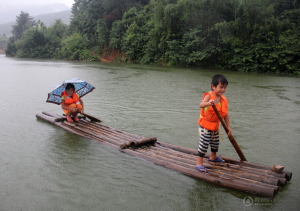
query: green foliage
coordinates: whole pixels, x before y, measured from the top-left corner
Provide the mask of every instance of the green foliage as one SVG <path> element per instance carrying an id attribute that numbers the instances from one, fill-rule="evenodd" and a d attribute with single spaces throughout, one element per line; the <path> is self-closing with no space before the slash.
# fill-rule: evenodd
<path id="1" fill-rule="evenodd" d="M 0 48 L 4 49 L 6 46 L 9 39 L 5 34 L 5 33 L 1 36 L 0 34 Z"/>
<path id="2" fill-rule="evenodd" d="M 8 40 L 6 50 L 5 48 L 5 52 L 6 56 L 13 57 L 14 57 L 17 51 L 17 48 L 15 44 L 15 40 L 14 37 L 10 37 Z"/>
<path id="3" fill-rule="evenodd" d="M 38 27 L 34 27 L 36 28 L 32 28 L 25 31 L 21 39 L 17 40 L 15 44 L 17 48 L 16 57 L 37 58 L 46 58 L 47 56 L 47 40 L 44 35 L 43 30 Z"/>
<path id="4" fill-rule="evenodd" d="M 247 29 L 245 28 L 242 30 L 249 31 L 249 35 L 243 37 L 241 36 L 242 32 L 237 25 L 240 24 L 238 21 L 232 22 L 224 27 L 224 25 L 220 27 L 224 30 L 228 30 L 235 33 L 230 35 L 225 39 L 227 44 L 224 52 L 220 59 L 219 65 L 223 68 L 249 72 L 272 72 L 284 74 L 299 74 L 300 66 L 299 48 L 300 28 L 299 24 L 300 18 L 300 12 L 299 8 L 283 12 L 278 19 L 275 19 L 272 12 L 262 11 L 264 18 L 262 22 L 253 25 L 249 24 Z"/>
<path id="5" fill-rule="evenodd" d="M 54 58 L 54 57 L 61 48 L 61 44 L 63 39 L 66 35 L 68 28 L 68 26 L 67 25 L 63 23 L 61 19 L 58 19 L 54 24 L 54 25 L 49 27 L 45 32 L 45 36 L 48 42 L 47 44 L 48 46 L 48 58 Z"/>
<path id="6" fill-rule="evenodd" d="M 87 48 L 88 44 L 87 40 L 78 33 L 75 33 L 63 39 L 62 44 L 61 50 L 55 55 L 55 58 L 60 59 L 80 60 L 91 61 L 95 61 L 99 60 L 97 57 L 93 56 Z"/>
<path id="7" fill-rule="evenodd" d="M 14 43 L 22 37 L 24 31 L 25 31 L 36 25 L 36 24 L 32 17 L 30 17 L 28 13 L 24 13 L 22 10 L 19 17 L 18 15 L 16 19 L 16 24 L 11 28 L 13 28 L 11 32 L 12 32 L 12 36 L 8 41 L 6 51 L 5 51 L 7 56 L 16 56 L 17 50 L 17 45 Z"/>
<path id="8" fill-rule="evenodd" d="M 16 24 L 14 25 L 13 26 L 12 34 L 15 38 L 17 40 L 21 38 L 23 34 L 23 32 L 32 27 L 36 25 L 35 21 L 34 21 L 33 17 L 29 16 L 29 14 L 22 11 L 21 12 L 20 16 L 17 16 L 16 20 Z"/>
<path id="9" fill-rule="evenodd" d="M 118 52 L 125 56 L 125 61 L 130 62 L 148 64 L 165 64 L 171 66 L 211 67 L 230 69 L 238 71 L 289 74 L 299 75 L 300 65 L 300 43 L 299 39 L 300 33 L 300 0 L 164 0 L 95 0 L 91 1 L 81 0 L 75 0 L 72 10 L 72 19 L 69 27 L 59 21 L 47 29 L 42 23 L 35 24 L 27 13 L 22 13 L 17 19 L 17 23 L 13 30 L 13 36 L 7 42 L 6 54 L 10 56 L 29 57 L 41 57 L 80 60 L 97 60 L 102 51 L 109 52 Z"/>
<path id="10" fill-rule="evenodd" d="M 42 22 L 38 21 L 37 25 L 29 29 L 24 32 L 21 38 L 15 41 L 14 45 L 16 49 L 14 56 L 18 57 L 35 58 L 53 58 L 56 53 L 58 52 L 61 47 L 61 41 L 64 35 L 67 30 L 67 26 L 61 20 L 57 20 L 53 26 L 47 28 Z M 8 50 L 6 53 L 8 54 Z"/>

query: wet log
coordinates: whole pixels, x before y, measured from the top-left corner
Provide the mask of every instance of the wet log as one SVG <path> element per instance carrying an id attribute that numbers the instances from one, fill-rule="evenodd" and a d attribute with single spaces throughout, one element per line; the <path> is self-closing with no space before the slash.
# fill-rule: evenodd
<path id="1" fill-rule="evenodd" d="M 49 116 L 57 118 L 62 118 L 64 117 L 57 114 L 52 113 L 47 111 L 42 111 L 42 113 L 48 116 Z"/>
<path id="2" fill-rule="evenodd" d="M 117 145 L 119 146 L 120 144 L 120 142 L 118 142 L 103 136 L 94 134 L 90 132 L 86 129 L 83 129 L 77 126 L 75 125 L 77 124 L 67 122 L 66 120 L 63 124 L 67 125 L 74 128 L 74 129 L 79 130 L 79 131 L 84 133 L 92 137 L 99 138 L 101 140 L 109 142 L 112 144 Z"/>
<path id="3" fill-rule="evenodd" d="M 134 141 L 130 141 L 125 143 L 121 145 L 120 146 L 121 150 L 122 149 L 129 147 L 137 147 L 150 144 L 151 145 L 153 145 L 157 140 L 157 138 L 155 137 L 148 137 L 150 138 L 145 138 L 140 140 Z"/>
<path id="4" fill-rule="evenodd" d="M 39 119 L 41 119 L 49 123 L 54 124 L 55 120 L 55 117 L 48 116 L 43 114 L 36 114 L 36 117 Z"/>
<path id="5" fill-rule="evenodd" d="M 139 136 L 131 137 L 130 135 L 130 137 L 125 134 L 120 133 L 116 133 L 112 130 L 109 130 L 111 129 L 105 127 L 101 127 L 101 125 L 100 124 L 96 125 L 92 124 L 94 123 L 80 122 L 84 125 L 88 127 L 90 127 L 100 132 L 111 136 L 115 138 L 117 138 L 125 142 L 127 141 L 134 140 L 138 140 L 140 139 Z"/>
<path id="6" fill-rule="evenodd" d="M 88 123 L 88 124 L 98 128 L 101 130 L 105 130 L 109 131 L 115 135 L 117 136 L 121 136 L 125 138 L 126 136 L 126 139 L 130 140 L 134 139 L 137 140 L 145 138 L 145 137 L 129 133 L 124 131 L 118 130 L 114 128 L 109 127 L 102 124 L 93 122 L 83 121 L 84 122 Z"/>
<path id="7" fill-rule="evenodd" d="M 258 181 L 268 184 L 279 186 L 277 185 L 285 186 L 286 182 L 286 180 L 284 180 L 282 185 L 281 182 L 278 178 L 274 178 L 266 177 L 263 175 L 258 174 L 255 172 L 250 172 L 239 170 L 229 168 L 225 166 L 218 166 L 213 162 L 211 162 L 206 159 L 204 159 L 204 163 L 205 167 L 213 169 L 217 169 L 219 171 L 224 173 L 225 172 L 230 175 L 236 175 L 240 177 Z M 175 160 L 195 166 L 197 162 L 196 158 L 193 160 L 179 156 L 176 155 L 166 151 L 155 151 L 156 146 L 152 148 L 152 153 L 164 157 L 174 160 Z"/>
<path id="8" fill-rule="evenodd" d="M 101 122 L 103 121 L 99 119 L 88 114 L 81 112 L 80 113 L 80 114 L 88 118 L 93 122 Z"/>
<path id="9" fill-rule="evenodd" d="M 91 127 L 89 124 L 88 126 L 85 124 L 81 122 L 78 122 L 76 125 L 81 128 L 86 130 L 90 132 L 89 133 L 93 134 L 97 136 L 105 137 L 112 140 L 119 142 L 119 144 L 126 142 L 121 139 L 116 137 L 112 134 L 107 133 L 102 131 L 97 128 Z"/>
<path id="10" fill-rule="evenodd" d="M 252 163 L 247 161 L 242 161 L 237 159 L 222 155 L 217 155 L 220 157 L 227 163 L 230 163 L 239 165 L 246 166 L 254 168 L 261 169 L 265 170 L 266 172 L 267 173 L 274 176 L 287 179 L 287 181 L 290 181 L 292 177 L 292 172 L 284 170 L 280 173 L 274 172 L 272 171 L 270 166 L 263 165 L 259 164 Z M 187 148 L 180 146 L 175 145 L 163 142 L 155 142 L 158 144 L 165 147 L 176 150 L 176 151 L 183 152 L 188 154 L 192 154 L 198 156 L 198 154 L 197 150 Z M 210 153 L 206 153 L 204 157 L 207 158 L 209 158 L 210 157 Z"/>
<path id="11" fill-rule="evenodd" d="M 272 188 L 276 189 L 276 194 L 278 191 L 279 187 L 276 185 L 268 183 L 266 183 L 250 178 L 244 177 L 240 177 L 242 176 L 234 174 L 226 172 L 225 172 L 218 170 L 220 169 L 216 170 L 213 168 L 211 168 L 210 169 L 209 164 L 204 166 L 208 167 L 207 171 L 209 172 L 213 172 L 220 176 L 220 177 L 224 175 L 228 177 L 251 183 L 258 184 L 263 186 Z M 154 153 L 150 151 L 145 151 L 144 154 L 152 157 L 158 159 L 188 168 L 195 169 L 195 164 L 190 164 L 184 161 L 176 159 L 171 158 L 173 157 L 165 156 L 161 156 L 158 154 Z"/>
<path id="12" fill-rule="evenodd" d="M 109 146 L 115 149 L 119 150 L 119 146 L 116 145 L 102 140 L 102 139 L 97 138 L 99 137 L 95 137 L 88 135 L 83 136 L 92 140 L 98 141 L 105 145 Z"/>
<path id="13" fill-rule="evenodd" d="M 285 166 L 283 166 L 276 164 L 270 169 L 275 172 L 280 173 L 283 171 L 284 167 Z"/>
<path id="14" fill-rule="evenodd" d="M 208 161 L 207 157 L 204 160 L 204 164 L 206 163 L 211 164 L 217 166 L 221 166 L 227 168 L 231 170 L 235 170 L 242 171 L 246 173 L 257 175 L 263 178 L 270 179 L 277 181 L 279 180 L 279 185 L 283 187 L 286 185 L 287 181 L 285 178 L 285 174 L 278 174 L 274 172 L 268 170 L 256 168 L 252 168 L 252 167 L 235 164 L 225 163 L 219 163 Z M 165 153 L 170 154 L 172 154 L 181 158 L 185 158 L 191 161 L 192 162 L 197 163 L 198 158 L 194 155 L 184 153 L 167 148 L 157 144 L 156 147 L 152 148 L 152 150 L 161 150 Z"/>
<path id="15" fill-rule="evenodd" d="M 292 172 L 283 170 L 281 173 L 276 172 L 272 171 L 272 167 L 265 165 L 258 164 L 252 163 L 247 161 L 247 162 L 240 161 L 240 160 L 225 156 L 220 156 L 225 160 L 226 158 L 226 162 L 233 163 L 231 164 L 236 164 L 251 167 L 251 168 L 262 169 L 269 173 L 268 174 L 279 177 L 283 177 L 287 179 L 287 181 L 290 181 L 292 177 Z"/>
<path id="16" fill-rule="evenodd" d="M 88 135 L 77 130 L 74 130 L 74 128 L 64 125 L 60 122 L 56 122 L 53 124 L 67 131 L 72 133 L 83 137 L 89 138 L 91 137 L 87 136 Z"/>
<path id="17" fill-rule="evenodd" d="M 229 178 L 225 176 L 219 177 L 221 176 L 215 175 L 217 174 L 209 173 L 210 174 L 200 172 L 195 169 L 192 169 L 180 166 L 169 162 L 163 161 L 132 150 L 130 149 L 124 149 L 121 151 L 134 156 L 140 157 L 161 166 L 178 171 L 186 175 L 215 184 L 221 186 L 233 189 L 253 195 L 268 198 L 273 199 L 276 193 L 276 189 L 275 188 L 271 188 L 256 184 L 250 183 L 252 184 L 250 184 L 246 182 L 235 179 Z"/>
<path id="18" fill-rule="evenodd" d="M 55 122 L 59 122 L 67 120 L 66 119 L 66 117 L 61 115 L 55 114 L 47 111 L 43 111 L 42 113 L 48 116 L 55 117 L 55 119 L 56 117 Z M 84 119 L 87 117 L 82 116 L 78 116 L 79 119 Z"/>

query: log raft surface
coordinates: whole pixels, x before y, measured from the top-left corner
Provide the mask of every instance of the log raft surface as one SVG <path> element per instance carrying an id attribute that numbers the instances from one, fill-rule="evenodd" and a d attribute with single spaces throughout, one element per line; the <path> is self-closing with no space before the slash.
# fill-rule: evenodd
<path id="1" fill-rule="evenodd" d="M 67 122 L 65 117 L 49 112 L 44 111 L 36 116 L 37 118 L 57 126 L 77 135 L 96 140 L 104 144 L 119 150 L 130 155 L 139 157 L 156 164 L 182 173 L 189 176 L 224 187 L 233 189 L 253 195 L 266 198 L 273 199 L 279 190 L 279 186 L 284 187 L 292 177 L 292 172 L 284 170 L 280 165 L 280 170 L 274 170 L 274 167 L 248 162 L 225 156 L 219 155 L 226 163 L 220 163 L 211 162 L 208 160 L 210 153 L 205 154 L 204 163 L 208 173 L 203 173 L 196 170 L 195 165 L 199 156 L 197 150 L 187 148 L 171 144 L 158 141 L 153 137 L 148 138 L 123 131 L 101 124 L 97 122 L 90 121 L 84 117 L 80 117 L 80 122 L 72 123 Z"/>

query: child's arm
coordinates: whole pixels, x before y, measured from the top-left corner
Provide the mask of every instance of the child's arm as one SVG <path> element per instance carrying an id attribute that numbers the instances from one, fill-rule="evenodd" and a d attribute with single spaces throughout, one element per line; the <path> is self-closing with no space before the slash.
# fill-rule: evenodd
<path id="1" fill-rule="evenodd" d="M 229 131 L 228 131 L 227 135 L 229 136 L 233 135 L 232 134 L 229 121 L 229 115 L 227 114 L 224 118 L 224 120 L 226 124 Z"/>
<path id="2" fill-rule="evenodd" d="M 201 103 L 199 105 L 200 108 L 204 108 L 208 106 L 210 106 L 214 104 L 214 100 L 212 100 L 211 101 L 210 96 L 208 93 L 203 99 Z"/>
<path id="3" fill-rule="evenodd" d="M 79 100 L 79 101 L 82 106 L 82 108 L 80 112 L 84 113 L 84 104 L 82 100 L 81 99 L 80 97 Z"/>
<path id="4" fill-rule="evenodd" d="M 63 100 L 62 99 L 61 104 L 62 109 L 70 110 L 72 112 L 76 112 L 76 108 L 69 108 L 69 107 L 65 105 L 65 100 Z"/>

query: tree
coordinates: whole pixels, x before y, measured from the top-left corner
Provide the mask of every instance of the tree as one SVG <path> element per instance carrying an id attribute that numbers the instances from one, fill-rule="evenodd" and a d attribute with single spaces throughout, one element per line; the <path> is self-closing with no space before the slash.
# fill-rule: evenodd
<path id="1" fill-rule="evenodd" d="M 17 52 L 17 47 L 15 44 L 15 42 L 19 40 L 22 36 L 24 31 L 36 25 L 36 24 L 32 17 L 30 17 L 28 13 L 24 13 L 22 10 L 20 16 L 17 16 L 16 20 L 16 24 L 12 26 L 13 28 L 11 32 L 12 32 L 12 37 L 9 38 L 7 45 L 6 51 L 6 56 L 15 56 Z"/>
<path id="2" fill-rule="evenodd" d="M 16 24 L 12 26 L 13 28 L 12 32 L 12 36 L 17 40 L 21 38 L 24 31 L 36 25 L 36 24 L 33 17 L 31 17 L 28 13 L 24 13 L 22 10 L 21 13 L 16 19 Z"/>

